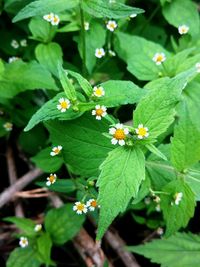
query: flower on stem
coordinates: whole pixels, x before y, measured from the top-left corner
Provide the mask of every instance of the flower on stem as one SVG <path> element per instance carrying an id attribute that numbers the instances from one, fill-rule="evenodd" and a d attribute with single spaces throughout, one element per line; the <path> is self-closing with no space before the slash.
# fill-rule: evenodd
<path id="1" fill-rule="evenodd" d="M 24 248 L 28 246 L 28 239 L 25 237 L 20 237 L 20 239 L 19 243 L 20 247 Z"/>
<path id="2" fill-rule="evenodd" d="M 95 86 L 93 89 L 93 96 L 100 97 L 104 96 L 105 95 L 105 91 L 103 87 L 101 86 Z"/>
<path id="3" fill-rule="evenodd" d="M 137 129 L 135 130 L 139 139 L 144 139 L 144 138 L 149 136 L 148 129 L 148 128 L 143 126 L 143 124 L 139 124 Z"/>
<path id="4" fill-rule="evenodd" d="M 50 12 L 52 13 L 47 14 L 43 16 L 43 19 L 49 22 L 51 22 L 54 16 L 54 13 Z"/>
<path id="5" fill-rule="evenodd" d="M 105 50 L 102 48 L 97 48 L 95 51 L 95 55 L 97 58 L 101 58 L 105 56 Z"/>
<path id="6" fill-rule="evenodd" d="M 114 51 L 110 50 L 108 52 L 109 56 L 113 57 L 117 55 L 116 54 Z"/>
<path id="7" fill-rule="evenodd" d="M 59 104 L 57 105 L 57 109 L 61 111 L 62 112 L 66 112 L 67 109 L 69 109 L 71 104 L 69 100 L 65 98 L 60 98 L 59 100 Z"/>
<path id="8" fill-rule="evenodd" d="M 199 63 L 195 63 L 197 64 L 195 65 L 197 73 L 200 73 L 200 62 L 197 62 Z"/>
<path id="9" fill-rule="evenodd" d="M 85 31 L 88 31 L 90 29 L 90 25 L 89 22 L 84 22 L 84 27 Z"/>
<path id="10" fill-rule="evenodd" d="M 57 175 L 55 174 L 50 174 L 49 178 L 48 176 L 47 179 L 46 185 L 49 186 L 55 183 L 57 178 Z"/>
<path id="11" fill-rule="evenodd" d="M 109 133 L 114 137 L 111 139 L 111 143 L 114 145 L 118 144 L 117 143 L 121 146 L 124 146 L 125 144 L 125 140 L 127 136 L 129 133 L 129 132 L 128 128 L 124 128 L 123 124 L 117 123 L 119 124 L 117 124 L 113 127 L 109 129 Z"/>
<path id="12" fill-rule="evenodd" d="M 13 124 L 9 122 L 6 122 L 3 126 L 6 131 L 12 131 L 13 127 Z"/>
<path id="13" fill-rule="evenodd" d="M 60 20 L 59 16 L 58 15 L 54 15 L 51 21 L 51 23 L 53 26 L 57 26 L 59 24 Z"/>
<path id="14" fill-rule="evenodd" d="M 73 210 L 78 214 L 87 213 L 88 209 L 87 211 L 87 207 L 84 203 L 80 202 L 75 202 L 74 207 L 73 205 Z"/>
<path id="15" fill-rule="evenodd" d="M 57 146 L 52 148 L 52 151 L 50 153 L 51 156 L 55 156 L 59 154 L 61 152 L 62 148 L 63 147 L 59 145 Z"/>
<path id="16" fill-rule="evenodd" d="M 27 40 L 26 39 L 22 39 L 20 42 L 20 45 L 23 47 L 27 47 Z"/>
<path id="17" fill-rule="evenodd" d="M 106 107 L 102 105 L 103 106 L 97 105 L 95 107 L 95 110 L 92 110 L 92 115 L 96 116 L 97 121 L 98 120 L 101 120 L 103 116 L 104 118 L 107 114 L 106 110 L 108 109 Z"/>
<path id="18" fill-rule="evenodd" d="M 176 204 L 174 205 L 179 205 L 180 201 L 182 200 L 183 194 L 182 192 L 179 192 L 175 193 L 175 194 L 173 198 L 174 198 L 174 204 L 172 201 L 171 205 Z"/>
<path id="19" fill-rule="evenodd" d="M 15 62 L 16 61 L 20 59 L 21 58 L 17 57 L 13 56 L 14 57 L 9 57 L 8 62 L 9 63 Z"/>
<path id="20" fill-rule="evenodd" d="M 117 24 L 116 21 L 112 20 L 109 20 L 106 25 L 107 29 L 111 31 L 111 32 L 115 32 L 113 31 L 117 28 Z"/>
<path id="21" fill-rule="evenodd" d="M 190 28 L 186 25 L 180 25 L 178 28 L 178 30 L 179 34 L 183 35 L 188 33 L 189 29 Z"/>
<path id="22" fill-rule="evenodd" d="M 35 224 L 34 231 L 37 232 L 41 231 L 42 227 L 42 225 L 41 224 L 37 224 L 36 226 Z"/>
<path id="23" fill-rule="evenodd" d="M 163 61 L 164 62 L 166 59 L 166 57 L 164 53 L 156 53 L 152 59 L 156 64 L 157 65 L 161 65 Z"/>
<path id="24" fill-rule="evenodd" d="M 99 207 L 96 200 L 95 199 L 91 199 L 87 201 L 86 205 L 90 211 L 94 211 L 95 209 L 95 208 Z"/>
<path id="25" fill-rule="evenodd" d="M 11 42 L 11 46 L 15 49 L 18 49 L 19 48 L 19 44 L 16 40 L 12 40 Z"/>

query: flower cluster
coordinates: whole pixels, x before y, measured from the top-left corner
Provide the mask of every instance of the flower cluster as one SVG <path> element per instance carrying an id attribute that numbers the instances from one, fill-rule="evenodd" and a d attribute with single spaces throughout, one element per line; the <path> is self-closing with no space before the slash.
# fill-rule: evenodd
<path id="1" fill-rule="evenodd" d="M 51 25 L 55 26 L 59 24 L 60 20 L 59 16 L 51 12 L 52 13 L 47 14 L 43 16 L 43 19 L 51 23 Z"/>
<path id="2" fill-rule="evenodd" d="M 67 109 L 69 109 L 71 104 L 69 100 L 65 98 L 60 98 L 59 100 L 59 104 L 57 105 L 57 109 L 61 111 L 63 113 L 64 111 L 65 113 Z"/>
<path id="3" fill-rule="evenodd" d="M 96 200 L 95 199 L 91 199 L 87 201 L 86 204 L 85 204 L 81 202 L 75 202 L 74 207 L 73 205 L 73 210 L 78 214 L 80 215 L 84 213 L 87 213 L 89 211 L 93 211 L 98 207 L 99 207 Z"/>
<path id="4" fill-rule="evenodd" d="M 11 46 L 15 49 L 17 49 L 21 46 L 22 47 L 27 47 L 27 40 L 25 39 L 23 39 L 18 42 L 17 40 L 13 39 L 11 42 Z"/>
<path id="5" fill-rule="evenodd" d="M 57 178 L 57 175 L 55 174 L 50 174 L 49 178 L 48 176 L 47 179 L 46 185 L 49 186 L 55 183 Z"/>

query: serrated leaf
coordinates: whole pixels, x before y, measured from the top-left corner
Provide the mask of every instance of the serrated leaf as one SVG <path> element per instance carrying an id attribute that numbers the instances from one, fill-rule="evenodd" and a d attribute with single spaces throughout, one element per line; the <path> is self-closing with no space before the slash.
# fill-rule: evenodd
<path id="1" fill-rule="evenodd" d="M 146 80 L 146 81 L 155 79 L 160 77 L 160 75 L 164 75 L 165 72 L 161 64 L 159 67 L 152 59 L 156 53 L 163 52 L 166 56 L 167 59 L 171 54 L 160 45 L 151 41 L 149 41 L 141 37 L 135 36 L 120 32 L 116 33 L 115 49 L 120 58 L 126 62 L 128 66 L 127 67 L 128 71 L 134 75 L 141 80 Z"/>
<path id="2" fill-rule="evenodd" d="M 42 187 L 48 187 L 48 190 L 58 192 L 66 193 L 70 193 L 76 190 L 76 187 L 74 183 L 71 179 L 58 179 L 57 178 L 56 183 L 52 184 L 51 186 L 47 186 L 46 183 L 47 182 L 36 182 L 36 184 Z"/>
<path id="3" fill-rule="evenodd" d="M 31 17 L 36 16 L 42 16 L 51 12 L 58 13 L 65 10 L 70 9 L 71 9 L 77 6 L 79 2 L 78 0 L 67 0 L 67 2 L 64 0 L 58 0 L 54 1 L 50 0 L 40 0 L 32 2 L 23 8 L 13 19 L 13 21 L 14 23 L 21 20 Z"/>
<path id="4" fill-rule="evenodd" d="M 55 209 L 51 209 L 47 214 L 45 218 L 45 228 L 46 230 L 50 235 L 53 242 L 58 245 L 61 245 L 72 239 L 78 232 L 80 229 L 85 219 L 84 215 L 80 216 L 77 215 L 73 210 L 73 205 L 71 204 L 66 204 L 59 208 Z"/>
<path id="5" fill-rule="evenodd" d="M 154 139 L 162 133 L 166 131 L 169 126 L 174 120 L 175 110 L 175 106 L 180 98 L 180 95 L 183 88 L 183 81 L 176 80 L 176 78 L 172 79 L 165 78 L 158 82 L 154 84 L 155 88 L 150 90 L 148 94 L 140 101 L 133 115 L 134 117 L 134 127 L 137 128 L 139 124 L 142 124 L 149 129 L 149 135 L 148 139 Z"/>
<path id="6" fill-rule="evenodd" d="M 34 127 L 36 125 L 41 122 L 51 120 L 57 119 L 62 120 L 71 120 L 76 118 L 82 115 L 82 113 L 73 111 L 74 110 L 70 107 L 67 111 L 62 113 L 61 111 L 57 109 L 57 105 L 59 104 L 59 100 L 60 98 L 64 98 L 66 97 L 65 93 L 59 93 L 52 99 L 47 102 L 33 115 L 28 124 L 25 128 L 24 131 L 28 131 Z"/>
<path id="7" fill-rule="evenodd" d="M 196 201 L 200 201 L 200 168 L 199 164 L 197 164 L 190 169 L 188 171 L 185 176 L 185 180 L 188 185 L 189 185 L 193 192 L 194 192 Z"/>
<path id="8" fill-rule="evenodd" d="M 66 122 L 56 121 L 45 124 L 50 134 L 51 141 L 61 144 L 63 146 L 62 153 L 66 164 L 69 164 L 73 169 L 74 173 L 88 176 L 97 175 L 99 171 L 99 166 L 103 161 L 106 157 L 108 152 L 112 150 L 113 146 L 110 141 L 101 134 L 107 132 L 109 127 L 109 122 L 103 119 L 101 122 L 97 121 L 91 114 L 85 114 L 71 123 L 70 121 Z"/>
<path id="9" fill-rule="evenodd" d="M 87 96 L 91 96 L 91 95 L 93 91 L 93 89 L 91 85 L 83 76 L 78 73 L 68 70 L 67 71 L 68 73 L 77 80 L 79 84 Z"/>
<path id="10" fill-rule="evenodd" d="M 35 50 L 36 57 L 40 64 L 47 68 L 51 73 L 58 77 L 58 72 L 57 67 L 58 63 L 62 64 L 63 63 L 62 56 L 63 56 L 62 49 L 59 44 L 55 43 L 51 42 L 53 43 L 43 44 L 38 44 Z"/>
<path id="11" fill-rule="evenodd" d="M 148 149 L 149 150 L 154 154 L 158 156 L 160 158 L 166 161 L 167 159 L 167 157 L 157 148 L 152 144 L 146 144 L 146 146 Z"/>
<path id="12" fill-rule="evenodd" d="M 108 227 L 119 213 L 125 211 L 128 204 L 132 197 L 136 197 L 141 183 L 145 178 L 145 160 L 143 152 L 138 147 L 132 148 L 128 148 L 118 147 L 109 153 L 108 156 L 101 166 L 100 165 L 101 172 L 97 182 L 99 189 L 98 203 L 100 204 L 100 215 L 99 219 L 98 228 L 97 239 L 101 239 L 103 235 Z"/>
<path id="13" fill-rule="evenodd" d="M 51 239 L 49 233 L 42 233 L 42 234 L 37 240 L 37 248 L 38 254 L 40 258 L 41 262 L 45 263 L 47 265 L 51 264 L 52 266 L 51 255 L 51 249 L 53 244 Z"/>
<path id="14" fill-rule="evenodd" d="M 184 181 L 180 180 L 174 180 L 166 185 L 165 187 L 161 190 L 167 193 L 165 194 L 160 195 L 161 200 L 160 204 L 163 212 L 164 218 L 166 222 L 166 231 L 165 235 L 168 236 L 172 235 L 182 227 L 186 227 L 190 219 L 194 214 L 195 202 L 195 198 L 194 194 L 190 188 Z M 178 205 L 177 206 L 174 202 L 174 197 L 176 193 L 180 193 L 180 191 L 183 195 L 180 201 Z"/>
<path id="15" fill-rule="evenodd" d="M 193 36 L 197 35 L 199 32 L 199 16 L 198 11 L 196 5 L 192 1 L 184 0 L 172 0 L 174 1 L 166 2 L 164 5 L 162 9 L 163 14 L 165 18 L 169 23 L 177 28 L 181 25 L 185 25 L 189 26 L 189 33 Z"/>
<path id="16" fill-rule="evenodd" d="M 55 172 L 59 170 L 63 163 L 63 160 L 61 155 L 53 157 L 50 154 L 50 153 L 52 150 L 51 146 L 40 151 L 38 154 L 31 158 L 31 161 L 35 163 L 36 166 L 45 172 Z"/>
<path id="17" fill-rule="evenodd" d="M 199 265 L 200 259 L 200 236 L 189 233 L 176 233 L 175 235 L 170 237 L 167 239 L 164 238 L 160 240 L 154 240 L 153 242 L 147 243 L 144 245 L 135 246 L 127 247 L 129 251 L 142 255 L 151 260 L 151 262 L 161 264 L 161 267 L 195 267 Z"/>
<path id="18" fill-rule="evenodd" d="M 35 235 L 34 226 L 35 228 L 35 223 L 31 220 L 26 218 L 14 217 L 7 217 L 3 219 L 5 220 L 4 221 L 10 222 L 15 224 L 17 227 L 18 228 L 25 234 L 30 236 L 34 236 Z"/>
<path id="19" fill-rule="evenodd" d="M 97 0 L 84 0 L 82 4 L 83 10 L 91 15 L 96 17 L 99 18 L 105 17 L 117 19 L 121 18 L 128 17 L 132 14 L 139 14 L 144 12 L 144 10 L 137 8 L 135 8 L 125 5 L 124 4 L 115 2 L 116 3 L 109 3 L 101 0 L 95 1 Z"/>

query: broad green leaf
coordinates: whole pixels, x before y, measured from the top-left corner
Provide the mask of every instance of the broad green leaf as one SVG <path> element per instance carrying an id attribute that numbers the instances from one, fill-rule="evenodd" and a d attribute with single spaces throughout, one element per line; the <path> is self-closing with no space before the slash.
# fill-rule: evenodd
<path id="1" fill-rule="evenodd" d="M 40 17 L 33 17 L 30 21 L 29 25 L 28 25 L 30 30 L 32 34 L 32 35 L 30 38 L 38 41 L 47 43 L 51 41 L 54 37 L 56 33 L 56 29 L 57 27 L 51 25 L 51 24 Z"/>
<path id="2" fill-rule="evenodd" d="M 54 80 L 49 72 L 42 66 L 34 61 L 32 61 L 28 63 L 26 63 L 20 60 L 17 60 L 17 61 L 6 65 L 4 73 L 0 76 L 1 89 L 0 87 L 0 97 L 11 98 L 18 94 L 19 93 L 27 90 L 42 89 L 49 89 L 56 90 L 58 89 L 56 85 Z"/>
<path id="3" fill-rule="evenodd" d="M 15 224 L 17 227 L 18 228 L 22 231 L 23 231 L 23 233 L 30 236 L 34 236 L 35 235 L 34 226 L 35 228 L 35 223 L 31 220 L 26 218 L 12 217 L 7 217 L 3 219 L 5 220 L 4 221 L 10 222 Z"/>
<path id="4" fill-rule="evenodd" d="M 57 119 L 62 120 L 71 120 L 76 118 L 82 115 L 83 114 L 79 112 L 75 112 L 71 106 L 66 112 L 62 112 L 56 108 L 59 103 L 59 99 L 61 98 L 65 98 L 66 97 L 65 93 L 59 93 L 52 99 L 47 102 L 33 115 L 28 124 L 24 130 L 24 131 L 28 131 L 34 127 L 36 125 L 41 122 L 51 120 Z"/>
<path id="5" fill-rule="evenodd" d="M 189 185 L 193 192 L 194 192 L 196 201 L 200 201 L 200 168 L 199 164 L 197 164 L 190 169 L 188 171 L 185 176 L 185 180 L 188 185 Z"/>
<path id="6" fill-rule="evenodd" d="M 182 227 L 186 227 L 190 219 L 194 214 L 195 202 L 195 198 L 194 194 L 188 185 L 182 180 L 175 180 L 165 185 L 167 186 L 163 187 L 162 191 L 166 192 L 166 194 L 162 194 L 160 195 L 161 201 L 162 202 L 160 202 L 166 224 L 166 236 L 169 236 L 173 234 L 177 231 Z M 180 191 L 183 195 L 180 201 L 178 205 L 177 206 L 174 202 L 174 197 L 176 193 L 180 193 Z"/>
<path id="7" fill-rule="evenodd" d="M 11 252 L 8 259 L 6 263 L 6 267 L 40 267 L 41 265 L 41 263 L 38 258 L 37 252 L 30 247 L 25 247 L 27 248 L 17 248 Z"/>
<path id="8" fill-rule="evenodd" d="M 50 237 L 49 233 L 42 233 L 42 234 L 37 240 L 37 249 L 41 262 L 45 263 L 46 265 L 51 264 L 51 255 L 52 241 Z"/>
<path id="9" fill-rule="evenodd" d="M 42 16 L 51 12 L 58 13 L 65 10 L 70 9 L 71 9 L 77 6 L 79 2 L 78 0 L 66 0 L 68 1 L 62 0 L 58 0 L 54 1 L 50 0 L 39 0 L 32 2 L 26 6 L 13 18 L 13 22 L 15 22 L 28 18 L 35 16 L 41 16 L 41 20 L 42 18 Z"/>
<path id="10" fill-rule="evenodd" d="M 97 239 L 101 239 L 103 235 L 109 226 L 115 218 L 120 212 L 124 212 L 128 204 L 132 197 L 136 197 L 141 183 L 145 178 L 145 160 L 143 152 L 138 147 L 130 148 L 118 147 L 109 153 L 107 157 L 100 167 L 101 172 L 97 182 L 97 186 L 99 187 L 99 191 L 98 202 L 100 206 L 100 215 L 99 219 L 98 228 Z"/>
<path id="11" fill-rule="evenodd" d="M 19 0 L 15 1 L 17 0 L 8 0 L 4 1 L 4 10 L 9 13 L 14 14 L 16 14 L 21 9 L 32 1 L 33 0 L 22 0 L 24 1 Z"/>
<path id="12" fill-rule="evenodd" d="M 57 32 L 73 32 L 78 31 L 80 30 L 80 26 L 77 21 L 73 21 L 69 23 L 61 28 L 58 29 Z"/>
<path id="13" fill-rule="evenodd" d="M 53 157 L 50 155 L 51 149 L 52 151 L 51 146 L 40 151 L 38 154 L 31 158 L 31 161 L 35 163 L 36 166 L 45 172 L 55 172 L 59 170 L 63 163 L 63 160 L 61 155 Z"/>
<path id="14" fill-rule="evenodd" d="M 187 106 L 187 104 L 183 101 L 181 104 L 181 108 L 179 114 L 180 119 L 179 120 L 178 124 L 175 128 L 174 131 L 174 135 L 171 142 L 171 161 L 174 166 L 177 170 L 182 172 L 183 171 L 189 167 L 196 163 L 200 160 L 200 131 L 193 122 L 191 118 L 190 111 Z"/>
<path id="15" fill-rule="evenodd" d="M 100 18 L 105 17 L 117 19 L 121 18 L 128 17 L 132 14 L 139 14 L 144 12 L 144 10 L 138 8 L 134 8 L 123 4 L 116 1 L 115 3 L 109 3 L 102 0 L 97 0 L 99 1 L 93 0 L 84 0 L 82 4 L 83 10 L 93 16 Z"/>
<path id="16" fill-rule="evenodd" d="M 166 20 L 172 25 L 178 28 L 178 26 L 182 25 L 186 25 L 189 26 L 189 33 L 193 36 L 197 35 L 199 32 L 199 16 L 198 12 L 197 7 L 192 1 L 188 0 L 172 0 L 174 1 L 166 2 L 164 5 L 162 9 L 163 14 Z"/>
<path id="17" fill-rule="evenodd" d="M 152 80 L 160 77 L 165 75 L 165 70 L 162 65 L 157 66 L 152 59 L 156 53 L 163 52 L 166 56 L 167 59 L 171 54 L 167 51 L 160 45 L 151 41 L 149 41 L 141 37 L 135 36 L 120 32 L 117 32 L 116 35 L 115 48 L 120 58 L 126 62 L 128 66 L 127 67 L 128 71 L 141 80 Z"/>
<path id="18" fill-rule="evenodd" d="M 47 214 L 45 218 L 45 228 L 46 230 L 50 235 L 53 242 L 58 245 L 61 245 L 70 240 L 78 233 L 86 217 L 82 216 L 77 216 L 77 215 L 73 210 L 73 205 L 71 204 L 67 204 L 57 209 L 51 209 Z"/>
<path id="19" fill-rule="evenodd" d="M 180 98 L 180 95 L 183 88 L 183 81 L 176 80 L 176 78 L 172 79 L 165 78 L 159 81 L 153 85 L 156 85 L 154 89 L 149 90 L 149 92 L 139 103 L 133 115 L 134 117 L 134 127 L 137 128 L 139 124 L 142 124 L 149 129 L 149 140 L 153 139 L 157 137 L 162 133 L 166 131 L 169 126 L 174 120 L 175 110 L 175 106 Z"/>
<path id="20" fill-rule="evenodd" d="M 176 72 L 179 73 L 186 71 L 191 68 L 194 67 L 195 72 L 196 70 L 195 66 L 196 64 L 196 63 L 200 61 L 200 53 L 198 54 L 197 54 L 186 59 L 178 66 Z"/>
<path id="21" fill-rule="evenodd" d="M 154 154 L 158 156 L 160 158 L 164 160 L 167 160 L 166 156 L 156 147 L 152 144 L 146 144 L 146 146 L 148 149 L 150 151 Z"/>
<path id="22" fill-rule="evenodd" d="M 50 186 L 46 186 L 46 182 L 37 182 L 36 184 L 42 187 L 48 187 L 48 190 L 57 192 L 66 193 L 70 193 L 76 190 L 76 187 L 74 182 L 72 181 L 74 180 L 68 179 L 58 179 L 57 178 L 56 183 L 55 183 Z"/>
<path id="23" fill-rule="evenodd" d="M 109 124 L 107 120 L 98 121 L 90 114 L 84 114 L 83 116 L 77 119 L 72 122 L 68 121 L 63 122 L 59 121 L 49 122 L 45 124 L 47 128 L 50 133 L 50 137 L 52 142 L 61 144 L 63 147 L 62 153 L 66 164 L 69 164 L 73 169 L 74 173 L 88 176 L 97 175 L 99 172 L 99 165 L 103 162 L 106 157 L 108 152 L 112 150 L 113 146 L 110 141 L 101 134 L 105 132 L 108 132 Z"/>
<path id="24" fill-rule="evenodd" d="M 200 259 L 200 236 L 189 233 L 176 233 L 175 235 L 170 237 L 167 239 L 164 238 L 160 240 L 157 239 L 143 245 L 126 247 L 130 251 L 142 255 L 151 260 L 151 262 L 161 264 L 161 267 L 195 267 L 199 265 Z"/>
<path id="25" fill-rule="evenodd" d="M 49 71 L 57 77 L 58 77 L 58 72 L 57 67 L 58 63 L 62 64 L 63 63 L 62 56 L 63 56 L 62 49 L 59 44 L 55 43 L 51 43 L 47 44 L 40 44 L 36 47 L 35 51 L 36 57 L 40 64 L 47 68 Z"/>
<path id="26" fill-rule="evenodd" d="M 114 107 L 122 105 L 138 103 L 142 96 L 146 95 L 146 90 L 140 88 L 132 82 L 128 81 L 117 81 L 111 80 L 101 84 L 105 91 L 105 96 L 101 98 L 94 102 L 84 103 L 79 104 L 80 110 L 83 111 L 88 110 L 95 107 L 98 103 L 100 105 L 104 105 L 107 107 Z"/>

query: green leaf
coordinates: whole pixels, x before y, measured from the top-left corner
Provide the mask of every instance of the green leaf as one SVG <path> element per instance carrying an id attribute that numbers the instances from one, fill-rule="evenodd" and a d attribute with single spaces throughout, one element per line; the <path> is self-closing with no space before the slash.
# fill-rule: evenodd
<path id="1" fill-rule="evenodd" d="M 96 17 L 99 18 L 105 17 L 117 19 L 127 17 L 131 15 L 132 14 L 139 14 L 144 12 L 144 10 L 138 8 L 134 8 L 120 3 L 114 2 L 116 3 L 109 3 L 102 0 L 97 0 L 99 1 L 93 0 L 84 0 L 82 4 L 83 10 L 91 15 Z"/>
<path id="2" fill-rule="evenodd" d="M 62 56 L 63 56 L 62 49 L 59 44 L 55 43 L 51 42 L 53 43 L 45 44 L 40 44 L 36 47 L 35 51 L 36 57 L 40 64 L 47 68 L 49 71 L 57 77 L 58 77 L 58 72 L 57 67 L 58 63 L 62 64 L 63 63 Z"/>
<path id="3" fill-rule="evenodd" d="M 50 237 L 49 233 L 42 233 L 42 234 L 37 240 L 37 249 L 41 262 L 45 263 L 46 265 L 51 264 L 51 255 L 52 241 Z"/>
<path id="4" fill-rule="evenodd" d="M 79 104 L 79 107 L 81 111 L 89 110 L 90 109 L 94 108 L 97 104 L 101 105 L 105 105 L 107 107 L 116 107 L 121 105 L 132 104 L 138 103 L 142 96 L 146 95 L 146 90 L 140 88 L 132 82 L 128 81 L 117 81 L 111 80 L 101 84 L 105 91 L 105 96 L 101 98 L 94 102 L 84 103 Z"/>
<path id="5" fill-rule="evenodd" d="M 2 220 L 13 223 L 22 231 L 23 231 L 23 233 L 30 236 L 34 236 L 35 235 L 34 226 L 35 228 L 35 223 L 31 220 L 26 218 L 12 217 L 7 217 Z"/>
<path id="6" fill-rule="evenodd" d="M 21 20 L 31 17 L 36 16 L 42 16 L 51 12 L 58 13 L 65 10 L 70 9 L 71 9 L 77 6 L 79 2 L 78 0 L 67 0 L 67 2 L 64 0 L 58 0 L 54 1 L 50 0 L 40 0 L 32 2 L 23 8 L 13 19 L 13 21 L 14 23 Z"/>
<path id="7" fill-rule="evenodd" d="M 70 240 L 77 234 L 81 227 L 86 217 L 82 216 L 78 216 L 73 210 L 73 205 L 69 204 L 67 204 L 59 208 L 55 209 L 51 209 L 47 214 L 45 218 L 45 228 L 46 230 L 50 235 L 53 242 L 58 245 L 61 245 Z"/>
<path id="8" fill-rule="evenodd" d="M 84 114 L 83 116 L 77 119 L 72 122 L 69 121 L 65 122 L 58 121 L 50 122 L 46 123 L 45 125 L 50 133 L 50 137 L 52 142 L 61 144 L 63 146 L 62 153 L 66 164 L 69 164 L 72 168 L 74 173 L 89 176 L 97 175 L 99 172 L 99 166 L 103 161 L 106 157 L 108 152 L 112 150 L 113 146 L 109 140 L 101 134 L 108 131 L 109 123 L 107 120 L 98 121 L 90 114 Z"/>
<path id="9" fill-rule="evenodd" d="M 190 117 L 191 115 L 186 103 L 183 101 L 181 104 L 181 108 L 179 114 L 180 117 L 178 125 L 175 127 L 174 131 L 174 135 L 171 142 L 171 161 L 175 168 L 179 171 L 183 171 L 194 164 L 197 163 L 200 158 L 200 149 L 199 151 L 200 143 L 200 129 L 197 128 Z"/>
<path id="10" fill-rule="evenodd" d="M 145 160 L 143 152 L 137 147 L 131 148 L 118 147 L 109 153 L 107 157 L 100 167 L 101 171 L 100 175 L 98 179 L 97 184 L 99 187 L 99 191 L 98 202 L 100 206 L 100 214 L 98 228 L 97 239 L 101 239 L 103 235 L 116 216 L 121 212 L 124 212 L 128 204 L 132 197 L 136 197 L 141 183 L 145 178 Z"/>
<path id="11" fill-rule="evenodd" d="M 66 193 L 70 193 L 76 190 L 76 187 L 74 182 L 72 181 L 74 180 L 68 179 L 58 179 L 57 178 L 56 183 L 55 183 L 50 186 L 46 186 L 46 182 L 36 182 L 36 184 L 42 187 L 48 187 L 48 190 L 57 192 Z"/>
<path id="12" fill-rule="evenodd" d="M 163 69 L 162 64 L 158 66 L 152 59 L 156 53 L 163 52 L 166 56 L 167 59 L 171 54 L 167 51 L 160 45 L 151 41 L 149 41 L 141 37 L 135 36 L 120 32 L 117 32 L 116 35 L 115 48 L 120 58 L 126 62 L 128 66 L 127 67 L 128 71 L 134 75 L 141 80 L 152 80 L 160 77 L 160 76 L 165 74 L 165 70 Z"/>
<path id="13" fill-rule="evenodd" d="M 6 267 L 40 267 L 41 265 L 41 263 L 38 258 L 37 252 L 35 251 L 30 247 L 25 247 L 27 248 L 17 248 L 11 252 L 11 253 L 6 263 Z"/>
<path id="14" fill-rule="evenodd" d="M 139 103 L 134 113 L 134 127 L 137 128 L 139 124 L 142 124 L 149 129 L 149 140 L 153 139 L 157 137 L 162 133 L 166 131 L 169 126 L 174 120 L 175 110 L 175 106 L 180 98 L 180 95 L 183 88 L 183 81 L 176 80 L 176 78 L 172 79 L 164 78 L 166 79 L 157 80 L 157 83 L 154 83 L 154 89 L 149 90 L 149 92 Z"/>
<path id="15" fill-rule="evenodd" d="M 186 227 L 190 219 L 194 214 L 195 202 L 195 198 L 194 194 L 190 188 L 184 181 L 180 180 L 174 180 L 168 184 L 164 187 L 163 187 L 162 191 L 166 192 L 168 194 L 164 194 L 160 195 L 161 200 L 160 205 L 161 203 L 161 208 L 163 212 L 164 218 L 166 222 L 166 236 L 169 236 L 173 234 L 177 231 L 182 227 Z M 180 193 L 180 191 L 183 195 L 182 198 L 178 205 L 177 206 L 174 202 L 174 196 L 176 193 Z"/>
<path id="16" fill-rule="evenodd" d="M 152 144 L 146 144 L 146 146 L 148 149 L 149 150 L 154 154 L 158 156 L 160 158 L 166 161 L 167 159 L 165 155 L 157 148 Z"/>
<path id="17" fill-rule="evenodd" d="M 185 180 L 188 185 L 189 185 L 193 192 L 194 192 L 196 201 L 200 201 L 200 168 L 199 164 L 197 164 L 191 169 L 189 169 L 185 176 Z"/>
<path id="18" fill-rule="evenodd" d="M 129 251 L 142 255 L 151 260 L 151 262 L 161 264 L 161 267 L 194 267 L 199 265 L 200 259 L 200 236 L 189 233 L 176 233 L 175 235 L 170 237 L 167 239 L 164 238 L 160 240 L 155 240 L 144 245 L 134 246 L 128 247 Z"/>
<path id="19" fill-rule="evenodd" d="M 32 61 L 28 63 L 26 63 L 20 60 L 17 60 L 17 61 L 6 65 L 4 73 L 0 76 L 1 89 L 0 87 L 0 97 L 8 98 L 12 98 L 13 97 L 19 93 L 28 90 L 32 90 L 40 88 L 41 89 L 49 89 L 56 90 L 58 89 L 56 85 L 54 80 L 48 71 L 42 66 L 34 61 Z"/>
<path id="20" fill-rule="evenodd" d="M 57 119 L 62 120 L 71 120 L 76 118 L 82 115 L 82 113 L 73 111 L 74 110 L 70 107 L 66 112 L 61 113 L 61 111 L 57 109 L 57 105 L 60 98 L 64 98 L 66 97 L 65 93 L 59 93 L 52 99 L 47 102 L 33 115 L 28 124 L 24 130 L 24 131 L 28 131 L 34 127 L 36 125 L 41 122 L 51 120 Z"/>
<path id="21" fill-rule="evenodd" d="M 31 161 L 35 163 L 36 166 L 45 172 L 55 172 L 59 170 L 63 163 L 63 161 L 62 157 L 59 156 L 53 157 L 50 155 L 51 150 L 51 146 L 40 151 L 38 154 L 31 158 Z"/>
<path id="22" fill-rule="evenodd" d="M 197 6 L 192 1 L 186 0 L 174 0 L 169 2 L 166 2 L 162 9 L 163 14 L 166 20 L 172 25 L 178 28 L 178 26 L 182 25 L 186 25 L 189 26 L 189 33 L 193 36 L 197 35 L 199 32 L 199 16 Z"/>
<path id="23" fill-rule="evenodd" d="M 91 96 L 92 95 L 93 89 L 91 85 L 84 77 L 79 74 L 79 73 L 68 70 L 67 71 L 68 73 L 77 80 L 79 84 L 87 96 Z"/>

